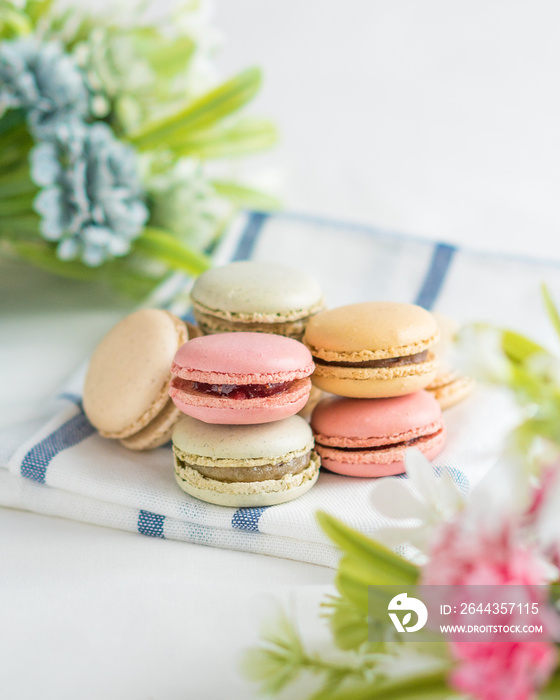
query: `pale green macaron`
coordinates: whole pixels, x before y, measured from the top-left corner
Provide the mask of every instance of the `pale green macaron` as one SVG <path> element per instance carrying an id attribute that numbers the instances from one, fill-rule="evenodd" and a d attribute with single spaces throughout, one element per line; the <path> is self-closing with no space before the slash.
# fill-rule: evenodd
<path id="1" fill-rule="evenodd" d="M 275 422 L 256 425 L 222 425 L 205 423 L 184 415 L 175 427 L 172 439 L 177 483 L 187 493 L 203 501 L 229 507 L 253 507 L 274 505 L 289 501 L 307 492 L 318 479 L 320 461 L 314 450 L 314 438 L 309 424 L 302 417 L 294 416 Z"/>
<path id="2" fill-rule="evenodd" d="M 322 291 L 317 281 L 305 272 L 274 263 L 254 261 L 237 261 L 224 266 L 210 269 L 199 276 L 194 285 L 191 294 L 194 314 L 200 328 L 206 334 L 242 331 L 268 332 L 301 340 L 308 320 L 324 307 Z"/>

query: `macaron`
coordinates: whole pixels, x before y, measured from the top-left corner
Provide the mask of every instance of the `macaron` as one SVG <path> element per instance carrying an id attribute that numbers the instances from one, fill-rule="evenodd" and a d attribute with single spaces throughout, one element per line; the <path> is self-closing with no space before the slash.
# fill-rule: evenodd
<path id="1" fill-rule="evenodd" d="M 269 506 L 289 501 L 306 493 L 318 479 L 320 461 L 313 449 L 314 444 L 312 432 L 307 422 L 297 415 L 271 423 L 256 425 L 218 425 L 205 423 L 184 415 L 177 424 L 173 433 L 173 448 L 177 483 L 187 493 L 201 500 L 220 505 L 234 507 L 248 507 Z"/>
<path id="2" fill-rule="evenodd" d="M 391 397 L 403 395 L 423 389 L 434 379 L 436 372 L 436 360 L 430 349 L 438 340 L 439 332 L 435 319 L 427 310 L 415 305 L 392 302 L 364 302 L 321 312 L 310 319 L 303 341 L 312 353 L 316 366 L 313 376 L 313 383 L 322 390 L 345 397 L 370 398 Z"/>
<path id="3" fill-rule="evenodd" d="M 341 474 L 358 477 L 378 477 L 399 474 L 405 471 L 404 457 L 407 447 L 416 447 L 430 459 L 434 458 L 443 447 L 446 433 L 439 403 L 428 392 L 420 391 L 405 396 L 379 399 L 358 399 L 331 397 L 321 401 L 313 412 L 311 423 L 316 443 L 316 450 L 321 457 L 322 465 L 331 471 Z"/>
<path id="4" fill-rule="evenodd" d="M 206 334 L 243 331 L 272 333 L 301 340 L 308 319 L 324 307 L 322 291 L 317 281 L 305 272 L 274 263 L 253 261 L 238 261 L 206 271 L 197 278 L 191 292 L 194 315 L 202 331 Z"/>
<path id="5" fill-rule="evenodd" d="M 295 414 L 304 407 L 310 394 L 311 384 L 310 377 L 314 367 L 310 352 L 303 344 L 293 339 L 271 334 L 242 332 L 210 335 L 190 340 L 177 351 L 172 366 L 173 378 L 168 392 L 176 406 L 184 413 L 205 422 L 224 424 L 258 424 L 279 420 Z"/>
<path id="6" fill-rule="evenodd" d="M 120 322 L 105 336 L 92 355 L 85 381 L 83 396 L 84 411 L 89 420 L 102 436 L 120 440 L 125 447 L 135 450 L 153 449 L 169 441 L 174 426 L 181 414 L 169 397 L 169 386 L 171 378 L 171 364 L 177 349 L 187 341 L 188 335 L 185 323 L 171 313 L 156 309 L 144 309 L 131 314 Z"/>
<path id="7" fill-rule="evenodd" d="M 453 406 L 459 403 L 470 395 L 474 389 L 475 383 L 471 377 L 463 375 L 453 371 L 438 373 L 435 378 L 426 389 L 433 395 L 444 410 Z"/>
<path id="8" fill-rule="evenodd" d="M 434 345 L 433 350 L 438 362 L 437 373 L 434 379 L 426 388 L 438 401 L 442 409 L 450 408 L 469 396 L 473 391 L 475 383 L 471 377 L 464 375 L 455 369 L 452 357 L 454 338 L 460 330 L 460 325 L 454 320 L 435 311 L 434 315 L 440 331 L 440 340 Z"/>

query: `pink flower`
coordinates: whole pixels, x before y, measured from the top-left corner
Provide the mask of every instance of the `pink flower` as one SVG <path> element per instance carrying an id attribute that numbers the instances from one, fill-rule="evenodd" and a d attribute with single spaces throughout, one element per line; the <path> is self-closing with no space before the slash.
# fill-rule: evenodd
<path id="1" fill-rule="evenodd" d="M 541 510 L 546 500 L 548 493 L 553 486 L 559 474 L 559 464 L 546 466 L 542 472 L 539 485 L 534 488 L 531 497 L 531 501 L 526 512 L 526 518 L 529 523 L 533 523 Z"/>
<path id="2" fill-rule="evenodd" d="M 517 539 L 513 521 L 497 524 L 480 517 L 476 521 L 465 512 L 453 521 L 443 524 L 432 543 L 429 561 L 422 572 L 422 584 L 453 586 L 448 592 L 449 600 L 439 602 L 454 603 L 460 595 L 474 601 L 488 589 L 464 589 L 463 586 L 500 586 L 516 584 L 527 588 L 521 590 L 524 601 L 539 603 L 539 614 L 531 620 L 532 624 L 543 623 L 547 629 L 551 629 L 545 608 L 546 591 L 544 566 L 537 553 Z M 529 700 L 535 696 L 536 690 L 544 685 L 556 666 L 557 654 L 555 646 L 547 641 L 523 641 L 508 633 L 499 637 L 494 636 L 484 641 L 450 641 L 450 647 L 458 664 L 449 678 L 453 687 L 480 700 Z M 492 619 L 493 623 L 507 625 L 520 621 L 507 613 L 499 619 Z M 450 622 L 459 622 L 458 615 Z"/>
<path id="3" fill-rule="evenodd" d="M 430 558 L 422 573 L 422 583 L 428 585 L 487 585 L 510 584 L 536 585 L 543 584 L 545 575 L 544 566 L 536 553 L 516 540 L 513 524 L 509 521 L 497 527 L 484 528 L 464 517 L 460 517 L 442 525 L 433 542 L 429 554 Z"/>
<path id="4" fill-rule="evenodd" d="M 553 645 L 543 642 L 513 642 L 509 643 L 481 642 L 456 642 L 451 644 L 452 651 L 459 664 L 452 673 L 450 679 L 452 686 L 460 692 L 471 694 L 480 700 L 528 700 L 534 697 L 536 690 L 544 685 L 555 668 L 557 660 L 557 652 Z"/>

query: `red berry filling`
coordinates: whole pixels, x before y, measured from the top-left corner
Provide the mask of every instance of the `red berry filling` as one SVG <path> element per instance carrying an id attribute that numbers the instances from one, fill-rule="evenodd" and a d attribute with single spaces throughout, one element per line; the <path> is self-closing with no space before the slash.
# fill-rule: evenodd
<path id="1" fill-rule="evenodd" d="M 198 382 L 192 382 L 191 386 L 193 390 L 214 396 L 225 397 L 235 400 L 242 400 L 263 397 L 267 397 L 285 392 L 291 387 L 292 382 L 278 383 L 236 385 L 237 384 L 210 384 Z"/>

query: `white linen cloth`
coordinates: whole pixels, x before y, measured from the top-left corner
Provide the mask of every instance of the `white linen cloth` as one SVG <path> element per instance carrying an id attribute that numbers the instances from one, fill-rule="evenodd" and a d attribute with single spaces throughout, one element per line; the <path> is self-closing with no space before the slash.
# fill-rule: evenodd
<path id="1" fill-rule="evenodd" d="M 373 480 L 345 477 L 323 472 L 314 488 L 304 496 L 289 503 L 266 508 L 226 508 L 201 502 L 182 492 L 174 482 L 172 454 L 168 446 L 146 453 L 132 453 L 116 442 L 99 437 L 80 409 L 80 377 L 49 407 L 48 416 L 0 433 L 0 505 L 70 518 L 147 535 L 277 556 L 334 567 L 339 557 L 319 528 L 314 517 L 318 509 L 327 511 L 369 535 L 392 521 L 376 513 L 368 501 Z M 521 329 L 543 342 L 551 343 L 552 335 L 540 299 L 540 282 L 546 282 L 555 296 L 560 299 L 560 266 L 543 261 L 476 253 L 443 243 L 421 240 L 365 227 L 290 214 L 268 215 L 254 212 L 242 215 L 222 242 L 216 257 L 218 262 L 241 259 L 274 260 L 306 269 L 322 283 L 328 307 L 372 299 L 414 302 L 462 321 L 483 320 Z M 472 397 L 445 413 L 449 440 L 433 465 L 447 470 L 464 493 L 483 477 L 499 457 L 504 436 L 511 427 L 515 411 L 502 394 L 478 389 Z M 178 314 L 186 311 L 172 302 L 166 306 Z"/>

